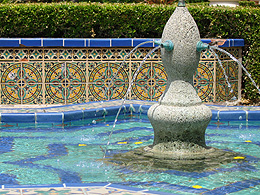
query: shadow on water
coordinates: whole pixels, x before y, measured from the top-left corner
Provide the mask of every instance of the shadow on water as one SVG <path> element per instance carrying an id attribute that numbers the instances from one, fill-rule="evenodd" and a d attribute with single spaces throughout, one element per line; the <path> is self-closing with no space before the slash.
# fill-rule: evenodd
<path id="1" fill-rule="evenodd" d="M 170 155 L 168 158 L 164 156 L 158 157 L 158 155 L 153 156 L 148 153 L 143 149 L 147 147 L 141 147 L 129 152 L 115 154 L 111 156 L 107 156 L 105 159 L 101 159 L 106 163 L 111 164 L 124 168 L 135 171 L 145 171 L 145 172 L 165 170 L 171 170 L 189 172 L 202 172 L 210 170 L 214 170 L 218 168 L 222 165 L 233 163 L 241 163 L 246 162 L 245 157 L 241 156 L 237 153 L 231 151 L 227 151 L 214 148 L 207 148 L 213 153 L 203 154 L 199 153 L 199 156 L 195 154 L 193 159 L 175 159 L 173 156 L 171 159 Z M 149 147 L 153 146 L 148 146 Z"/>

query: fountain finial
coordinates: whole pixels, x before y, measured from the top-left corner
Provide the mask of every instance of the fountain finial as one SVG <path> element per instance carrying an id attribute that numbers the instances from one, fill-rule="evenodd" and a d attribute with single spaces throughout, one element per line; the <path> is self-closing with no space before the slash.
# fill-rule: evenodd
<path id="1" fill-rule="evenodd" d="M 178 7 L 185 7 L 185 0 L 179 0 L 178 5 Z"/>

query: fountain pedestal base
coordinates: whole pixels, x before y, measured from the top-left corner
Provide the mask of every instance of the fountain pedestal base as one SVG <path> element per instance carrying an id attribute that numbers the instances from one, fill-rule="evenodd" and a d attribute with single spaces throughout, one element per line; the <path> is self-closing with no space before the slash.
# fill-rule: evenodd
<path id="1" fill-rule="evenodd" d="M 205 141 L 205 130 L 211 119 L 212 115 L 210 109 L 204 105 L 199 105 L 184 107 L 164 105 L 155 104 L 149 109 L 148 114 L 149 119 L 153 127 L 154 131 L 154 145 L 161 143 L 164 143 L 180 141 L 182 142 L 196 144 L 200 146 L 206 146 Z"/>

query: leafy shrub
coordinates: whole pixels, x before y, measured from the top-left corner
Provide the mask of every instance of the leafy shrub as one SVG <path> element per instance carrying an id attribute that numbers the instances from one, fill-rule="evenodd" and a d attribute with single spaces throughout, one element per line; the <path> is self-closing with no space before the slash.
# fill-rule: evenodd
<path id="1" fill-rule="evenodd" d="M 177 0 L 0 0 L 0 3 L 48 3 L 66 2 L 91 2 L 108 3 L 140 3 L 140 2 L 152 4 L 174 4 L 172 3 L 179 1 Z M 193 3 L 208 2 L 208 0 L 186 0 L 186 3 Z"/>
<path id="2" fill-rule="evenodd" d="M 257 6 L 255 2 L 253 1 L 239 1 L 239 6 L 248 7 L 256 7 Z"/>
<path id="3" fill-rule="evenodd" d="M 176 7 L 176 4 L 172 5 L 138 4 L 112 4 L 90 3 L 54 3 L 50 4 L 36 3 L 30 4 L 4 4 L 0 5 L 0 37 L 49 37 L 78 38 L 82 37 L 113 38 L 129 38 L 133 37 L 144 38 L 157 38 L 161 36 L 164 26 Z M 259 86 L 260 80 L 260 27 L 259 23 L 260 19 L 260 8 L 244 7 L 239 6 L 235 8 L 203 6 L 194 4 L 196 5 L 186 5 L 193 16 L 199 28 L 202 38 L 242 38 L 245 40 L 244 63 L 255 81 Z M 253 101 L 259 101 L 259 95 L 252 85 L 247 76 L 244 76 L 244 87 L 245 97 L 249 98 Z"/>

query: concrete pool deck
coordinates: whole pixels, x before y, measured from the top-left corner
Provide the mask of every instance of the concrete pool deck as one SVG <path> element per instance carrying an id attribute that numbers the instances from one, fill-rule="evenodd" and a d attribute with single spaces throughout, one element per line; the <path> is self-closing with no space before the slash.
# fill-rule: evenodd
<path id="1" fill-rule="evenodd" d="M 82 115 L 86 117 L 86 112 L 91 112 L 101 115 L 96 117 L 102 116 L 105 112 L 98 112 L 103 110 L 104 107 L 111 116 L 120 105 L 122 101 L 116 100 L 115 101 L 95 102 L 73 105 L 43 105 L 39 106 L 35 105 L 26 105 L 0 106 L 0 110 L 1 122 L 0 127 L 4 129 L 4 125 L 11 123 L 13 119 L 21 123 L 21 120 L 28 119 L 27 122 L 36 121 L 41 117 L 49 120 L 52 115 L 56 116 L 57 122 L 65 122 L 72 120 L 82 119 Z M 74 194 L 97 195 L 105 194 L 132 195 L 150 195 L 154 194 L 167 195 L 168 193 L 150 191 L 143 189 L 108 183 L 92 183 L 88 184 L 68 184 L 46 185 L 28 186 L 30 185 L 1 185 L 0 194 L 11 194 L 15 195 L 36 194 Z M 260 106 L 226 106 L 214 104 L 207 104 L 212 111 L 213 116 L 211 120 L 237 120 L 246 121 L 255 120 L 260 121 Z M 148 101 L 130 100 L 125 102 L 129 109 L 132 108 L 135 113 L 146 113 L 148 109 L 154 102 Z M 198 193 L 198 190 L 195 185 L 194 192 Z M 94 116 L 92 114 L 87 117 Z"/>

